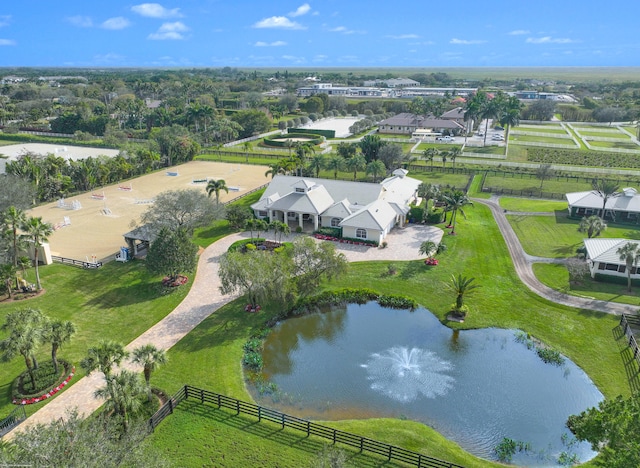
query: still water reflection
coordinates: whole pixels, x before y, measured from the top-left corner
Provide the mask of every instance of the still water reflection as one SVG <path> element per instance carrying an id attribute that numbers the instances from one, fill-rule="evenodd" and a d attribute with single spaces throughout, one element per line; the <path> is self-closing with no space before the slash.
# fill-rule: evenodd
<path id="1" fill-rule="evenodd" d="M 576 453 L 583 462 L 595 456 L 586 443 L 568 447 L 562 442 L 567 417 L 597 404 L 603 397 L 584 372 L 568 359 L 562 367 L 543 363 L 534 351 L 515 341 L 514 330 L 494 329 L 454 331 L 444 326 L 425 308 L 413 311 L 386 309 L 372 302 L 364 305 L 354 305 L 284 321 L 276 326 L 266 340 L 264 352 L 265 378 L 276 384 L 279 390 L 274 396 L 253 395 L 260 404 L 306 418 L 335 419 L 381 417 L 405 417 L 431 426 L 472 453 L 485 458 L 494 458 L 493 449 L 505 437 L 531 443 L 531 452 L 514 456 L 515 463 L 531 466 L 554 466 L 560 452 Z"/>

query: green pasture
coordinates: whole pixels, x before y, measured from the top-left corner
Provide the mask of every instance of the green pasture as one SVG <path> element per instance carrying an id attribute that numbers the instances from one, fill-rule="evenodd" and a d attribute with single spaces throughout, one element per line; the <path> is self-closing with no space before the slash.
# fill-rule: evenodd
<path id="1" fill-rule="evenodd" d="M 520 190 L 530 190 L 535 192 L 540 190 L 541 181 L 531 174 L 522 173 L 519 175 L 514 173 L 505 175 L 488 175 L 485 180 L 485 187 L 501 189 Z M 572 192 L 587 191 L 592 189 L 591 184 L 585 180 L 578 180 L 556 177 L 544 181 L 542 188 L 543 192 L 559 193 L 563 194 Z"/>
<path id="2" fill-rule="evenodd" d="M 583 246 L 583 241 L 586 237 L 586 233 L 578 232 L 579 219 L 570 219 L 566 210 L 555 211 L 555 216 L 509 215 L 507 218 L 517 235 L 526 253 L 536 256 L 556 258 L 563 258 L 575 256 L 577 249 Z M 604 238 L 617 238 L 640 239 L 640 228 L 637 226 L 616 224 L 618 225 L 610 225 L 599 235 Z"/>
<path id="3" fill-rule="evenodd" d="M 501 197 L 499 201 L 500 206 L 506 210 L 524 212 L 551 212 L 567 210 L 567 202 L 521 198 Z"/>
<path id="4" fill-rule="evenodd" d="M 473 146 L 469 146 L 465 147 L 464 151 L 467 152 L 479 154 L 490 154 L 505 155 L 505 147 L 496 145 L 488 145 L 480 147 Z"/>
<path id="5" fill-rule="evenodd" d="M 612 142 L 608 141 L 589 141 L 590 145 L 595 148 L 618 148 L 634 150 L 640 152 L 640 146 L 633 141 L 634 140 L 629 139 L 628 141 L 616 141 Z"/>
<path id="6" fill-rule="evenodd" d="M 573 140 L 565 138 L 558 138 L 542 136 L 535 136 L 529 135 L 518 134 L 514 135 L 510 135 L 509 141 L 512 143 L 524 144 L 532 142 L 545 143 L 561 145 L 570 146 L 575 147 Z"/>
<path id="7" fill-rule="evenodd" d="M 544 133 L 553 135 L 554 134 L 567 134 L 567 132 L 562 126 L 552 125 L 521 125 L 513 128 L 515 129 L 525 131 L 540 133 Z"/>

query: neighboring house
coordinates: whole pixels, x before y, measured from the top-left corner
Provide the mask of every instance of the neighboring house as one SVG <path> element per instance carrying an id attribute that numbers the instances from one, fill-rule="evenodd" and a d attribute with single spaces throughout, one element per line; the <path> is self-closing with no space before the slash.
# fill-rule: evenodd
<path id="1" fill-rule="evenodd" d="M 640 243 L 640 241 L 616 238 L 583 239 L 587 254 L 587 261 L 589 266 L 591 277 L 594 278 L 598 275 L 603 275 L 616 277 L 627 278 L 626 266 L 626 262 L 620 259 L 620 255 L 616 252 L 630 242 Z M 640 279 L 637 266 L 631 267 L 631 279 Z"/>
<path id="2" fill-rule="evenodd" d="M 302 97 L 307 97 L 322 93 L 332 96 L 358 96 L 381 97 L 386 93 L 382 89 L 366 87 L 335 87 L 330 83 L 318 83 L 313 85 L 299 88 L 297 90 L 297 94 Z"/>
<path id="3" fill-rule="evenodd" d="M 380 243 L 394 226 L 404 226 L 409 212 L 409 205 L 415 201 L 420 180 L 407 177 L 407 170 L 399 169 L 379 184 L 279 175 L 275 176 L 258 202 L 251 205 L 257 218 L 296 223 L 301 228 L 317 230 L 321 227 L 331 227 L 342 228 L 343 237 L 366 239 Z"/>
<path id="4" fill-rule="evenodd" d="M 393 79 L 381 80 L 374 80 L 364 81 L 363 85 L 366 87 L 370 86 L 374 86 L 385 85 L 389 88 L 395 88 L 416 87 L 420 86 L 420 82 L 407 78 L 391 78 Z"/>
<path id="5" fill-rule="evenodd" d="M 464 130 L 464 126 L 453 119 L 436 118 L 432 116 L 425 116 L 408 113 L 402 113 L 384 120 L 379 123 L 379 133 L 401 134 L 412 135 L 417 129 L 430 129 L 434 133 L 440 133 L 457 134 Z"/>
<path id="6" fill-rule="evenodd" d="M 609 198 L 606 204 L 603 219 L 608 219 L 618 222 L 631 222 L 636 223 L 640 222 L 640 196 L 634 188 L 624 188 L 618 196 Z M 600 215 L 603 207 L 603 199 L 594 191 L 567 193 L 566 198 L 568 202 L 569 215 L 572 217 L 581 217 L 593 215 Z"/>

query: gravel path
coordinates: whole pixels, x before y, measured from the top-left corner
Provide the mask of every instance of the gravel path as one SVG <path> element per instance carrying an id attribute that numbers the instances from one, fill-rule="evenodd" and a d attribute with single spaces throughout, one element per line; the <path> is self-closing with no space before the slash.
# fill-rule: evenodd
<path id="1" fill-rule="evenodd" d="M 517 274 L 526 286 L 535 293 L 542 297 L 557 303 L 577 308 L 587 309 L 617 315 L 624 313 L 633 314 L 638 308 L 630 305 L 573 296 L 556 291 L 542 284 L 535 276 L 532 269 L 532 263 L 542 261 L 555 263 L 558 259 L 544 259 L 527 255 L 524 251 L 518 238 L 508 221 L 503 210 L 499 205 L 496 199 L 473 199 L 473 201 L 483 204 L 489 207 L 500 230 L 505 240 Z"/>
<path id="2" fill-rule="evenodd" d="M 212 313 L 238 296 L 236 295 L 222 295 L 219 289 L 220 283 L 218 275 L 220 257 L 226 252 L 232 243 L 250 236 L 246 233 L 239 233 L 225 237 L 207 247 L 200 256 L 194 282 L 187 296 L 170 314 L 126 346 L 128 351 L 150 342 L 160 349 L 168 350 Z M 392 260 L 405 261 L 419 258 L 418 250 L 421 243 L 427 239 L 439 243 L 443 234 L 442 230 L 434 227 L 417 225 L 409 225 L 404 228 L 392 231 L 387 238 L 388 246 L 384 249 L 354 245 L 336 244 L 337 250 L 345 254 L 349 262 L 384 260 Z M 91 414 L 101 406 L 104 401 L 93 398 L 94 391 L 105 385 L 103 373 L 95 372 L 88 376 L 85 376 L 52 401 L 37 411 L 13 431 L 4 436 L 5 440 L 11 439 L 16 431 L 22 430 L 38 424 L 45 424 L 66 414 L 73 409 L 85 416 Z M 141 368 L 128 363 L 121 367 L 139 372 Z M 283 240 L 290 241 L 299 234 L 293 234 Z"/>

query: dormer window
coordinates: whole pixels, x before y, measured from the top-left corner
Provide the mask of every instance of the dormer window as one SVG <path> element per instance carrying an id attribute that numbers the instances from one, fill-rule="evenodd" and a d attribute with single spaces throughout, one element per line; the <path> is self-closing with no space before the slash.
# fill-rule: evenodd
<path id="1" fill-rule="evenodd" d="M 305 193 L 305 188 L 296 187 L 295 190 L 298 193 Z"/>

